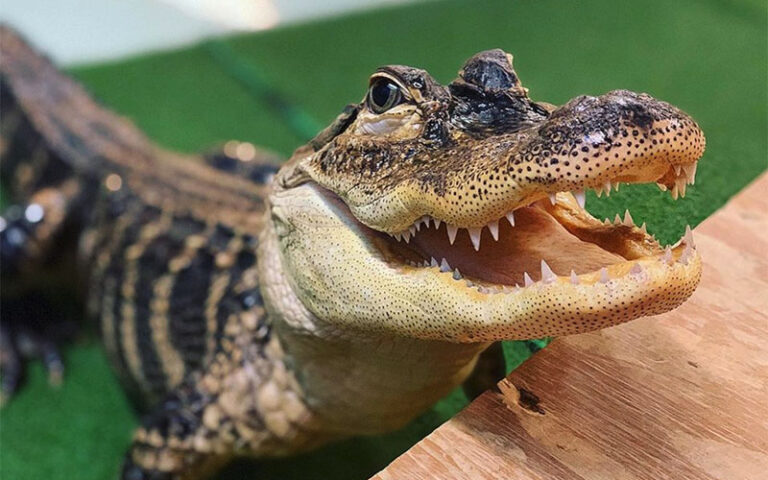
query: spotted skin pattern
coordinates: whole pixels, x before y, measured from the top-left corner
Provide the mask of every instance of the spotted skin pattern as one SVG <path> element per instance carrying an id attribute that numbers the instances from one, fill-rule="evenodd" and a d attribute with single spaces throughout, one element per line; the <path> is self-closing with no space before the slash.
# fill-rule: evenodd
<path id="1" fill-rule="evenodd" d="M 87 314 L 95 321 L 113 367 L 144 414 L 118 475 L 124 480 L 205 478 L 237 456 L 265 457 L 289 455 L 349 436 L 386 432 L 401 427 L 469 377 L 468 391 L 476 395 L 500 376 L 498 341 L 580 333 L 671 310 L 689 297 L 699 281 L 701 262 L 689 236 L 667 251 L 632 222 L 608 226 L 588 216 L 567 191 L 602 187 L 606 181 L 654 182 L 679 193 L 704 148 L 704 138 L 694 121 L 675 107 L 642 94 L 618 90 L 599 97 L 578 97 L 560 108 L 530 99 L 512 66 L 512 56 L 495 49 L 469 58 L 454 82 L 443 87 L 422 70 L 400 66 L 383 67 L 373 74 L 368 98 L 350 106 L 280 168 L 278 157 L 246 143 L 232 142 L 200 156 L 184 156 L 155 146 L 128 121 L 106 110 L 7 27 L 0 27 L 2 116 L 0 120 L 0 174 L 15 204 L 1 216 L 3 295 L 32 288 L 44 272 L 64 272 L 63 283 L 81 287 Z M 484 226 L 499 235 L 498 219 L 511 211 L 549 230 L 555 256 L 534 283 L 526 272 L 525 288 L 468 278 L 387 235 L 415 232 L 413 224 L 428 217 L 442 237 L 461 227 L 471 234 L 449 241 L 471 253 L 472 229 Z M 2 315 L 3 392 L 14 393 L 22 367 L 9 315 Z M 499 230 L 526 256 L 524 241 L 543 243 L 532 222 Z M 584 250 L 573 255 L 557 248 L 557 241 L 577 242 Z M 578 257 L 600 267 L 594 271 L 579 266 Z M 575 263 L 578 270 L 567 277 L 560 271 Z M 552 195 L 551 207 L 540 202 Z M 370 102 L 387 100 L 387 108 Z"/>

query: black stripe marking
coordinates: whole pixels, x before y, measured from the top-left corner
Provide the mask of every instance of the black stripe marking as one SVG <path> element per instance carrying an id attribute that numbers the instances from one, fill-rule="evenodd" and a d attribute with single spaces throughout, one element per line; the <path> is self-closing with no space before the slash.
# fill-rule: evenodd
<path id="1" fill-rule="evenodd" d="M 177 350 L 181 352 L 187 374 L 201 368 L 203 359 L 205 355 L 206 337 L 205 304 L 214 269 L 214 257 L 209 251 L 200 249 L 188 265 L 178 273 L 171 293 L 169 310 L 168 314 L 170 325 L 171 342 Z"/>
<path id="2" fill-rule="evenodd" d="M 113 307 L 113 316 L 114 320 L 113 331 L 115 332 L 116 360 L 119 372 L 126 385 L 126 389 L 134 395 L 140 403 L 144 403 L 138 394 L 141 390 L 138 380 L 131 375 L 127 363 L 123 346 L 122 335 L 120 326 L 122 318 L 122 305 L 124 300 L 119 290 L 124 281 L 125 268 L 124 261 L 124 253 L 126 249 L 137 241 L 141 230 L 144 225 L 157 220 L 161 214 L 160 209 L 152 206 L 145 206 L 143 210 L 138 214 L 135 221 L 124 231 L 122 239 L 113 252 L 110 263 L 103 278 L 110 277 L 114 278 L 117 286 L 117 292 Z"/>
<path id="3" fill-rule="evenodd" d="M 136 282 L 134 303 L 137 344 L 141 362 L 142 370 L 152 395 L 156 398 L 165 393 L 167 388 L 167 378 L 157 350 L 158 346 L 154 344 L 152 337 L 152 330 L 150 324 L 150 318 L 152 314 L 152 307 L 151 303 L 154 297 L 154 288 L 156 280 L 168 271 L 168 261 L 180 253 L 183 248 L 183 243 L 172 238 L 164 233 L 150 241 L 138 261 L 138 268 L 139 274 Z"/>

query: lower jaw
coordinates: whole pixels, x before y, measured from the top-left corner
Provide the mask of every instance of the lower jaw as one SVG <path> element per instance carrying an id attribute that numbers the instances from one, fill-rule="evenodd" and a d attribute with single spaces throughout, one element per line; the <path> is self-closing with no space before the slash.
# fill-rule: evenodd
<path id="1" fill-rule="evenodd" d="M 489 231 L 484 229 L 479 248 L 475 249 L 467 231 L 461 229 L 453 244 L 449 241 L 444 223 L 436 228 L 431 224 L 424 226 L 407 243 L 383 236 L 379 239 L 387 245 L 382 245 L 393 262 L 409 268 L 437 267 L 444 271 L 451 271 L 456 278 L 461 278 L 476 287 L 502 291 L 511 286 L 522 286 L 559 276 L 569 278 L 574 282 L 590 282 L 625 274 L 643 260 L 666 261 L 686 260 L 692 253 L 682 244 L 667 253 L 653 238 L 631 223 L 602 224 L 566 198 L 566 213 L 556 212 L 557 208 L 540 202 L 515 210 L 515 227 L 503 221 L 499 225 L 498 240 L 493 239 Z"/>

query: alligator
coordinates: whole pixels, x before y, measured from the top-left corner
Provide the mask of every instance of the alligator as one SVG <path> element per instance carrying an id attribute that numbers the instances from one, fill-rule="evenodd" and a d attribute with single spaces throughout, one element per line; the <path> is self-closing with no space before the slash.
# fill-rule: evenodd
<path id="1" fill-rule="evenodd" d="M 692 182 L 706 143 L 698 124 L 678 108 L 647 95 L 619 89 L 600 96 L 579 96 L 560 106 L 532 100 L 512 66 L 512 56 L 496 48 L 470 57 L 450 84 L 441 85 L 424 70 L 392 64 L 374 71 L 362 102 L 348 105 L 331 124 L 284 162 L 248 143 L 227 142 L 223 149 L 200 155 L 179 154 L 156 146 L 129 121 L 100 106 L 76 83 L 7 27 L 0 29 L 2 105 L 1 174 L 13 202 L 0 221 L 4 295 L 33 286 L 42 275 L 81 287 L 86 314 L 94 319 L 114 370 L 147 412 L 134 434 L 119 475 L 125 480 L 205 478 L 236 456 L 267 457 L 295 454 L 349 436 L 377 434 L 398 429 L 473 376 L 473 370 L 498 341 L 562 336 L 597 330 L 675 309 L 694 292 L 703 267 L 689 228 L 675 245 L 663 246 L 627 213 L 613 222 L 595 219 L 584 208 L 586 190 L 608 195 L 621 184 L 656 183 L 677 199 Z M 41 355 L 51 372 L 61 376 L 61 361 L 42 327 L 32 336 L 10 310 L 3 311 L 3 387 L 6 397 L 16 389 L 24 361 L 21 337 L 41 340 L 28 353 Z"/>

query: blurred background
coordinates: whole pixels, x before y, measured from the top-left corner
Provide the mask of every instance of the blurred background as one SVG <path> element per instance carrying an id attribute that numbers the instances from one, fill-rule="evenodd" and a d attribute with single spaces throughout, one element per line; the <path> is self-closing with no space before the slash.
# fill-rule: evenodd
<path id="1" fill-rule="evenodd" d="M 466 58 L 481 50 L 498 47 L 514 54 L 516 71 L 534 99 L 560 105 L 575 96 L 625 88 L 648 93 L 681 107 L 700 123 L 707 137 L 707 152 L 700 163 L 696 184 L 682 201 L 674 202 L 654 186 L 629 186 L 599 201 L 589 193 L 586 207 L 596 216 L 612 218 L 629 207 L 637 224 L 644 222 L 663 242 L 678 239 L 686 224 L 697 225 L 768 167 L 768 7 L 764 0 L 583 0 L 368 1 L 336 0 L 6 0 L 0 3 L 0 19 L 17 28 L 112 109 L 134 120 L 152 139 L 169 148 L 193 152 L 233 139 L 251 141 L 287 156 L 332 119 L 347 103 L 359 101 L 365 93 L 368 75 L 380 65 L 394 63 L 423 67 L 442 83 L 450 82 Z M 61 389 L 49 388 L 39 365 L 32 365 L 25 389 L 0 414 L 0 477 L 11 479 L 113 479 L 137 419 L 92 334 L 85 334 L 66 350 L 67 378 Z M 295 459 L 234 465 L 222 478 L 299 479 L 367 479 L 467 403 L 458 391 L 402 431 L 381 437 L 350 440 Z M 506 343 L 508 369 L 518 364 L 543 343 Z"/>

